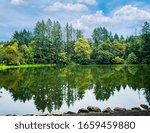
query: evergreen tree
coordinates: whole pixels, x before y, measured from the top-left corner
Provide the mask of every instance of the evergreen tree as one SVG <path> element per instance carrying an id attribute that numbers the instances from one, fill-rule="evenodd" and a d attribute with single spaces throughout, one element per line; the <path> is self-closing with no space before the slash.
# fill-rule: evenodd
<path id="1" fill-rule="evenodd" d="M 150 63 L 150 24 L 147 22 L 145 22 L 142 28 L 142 32 L 141 36 L 142 40 L 142 57 L 143 63 Z"/>
<path id="2" fill-rule="evenodd" d="M 52 38 L 52 42 L 54 53 L 53 52 L 54 56 L 54 63 L 58 63 L 59 53 L 61 53 L 63 50 L 63 44 L 62 33 L 62 29 L 60 24 L 57 20 L 56 22 L 54 21 L 53 25 L 52 36 L 53 40 Z"/>
<path id="3" fill-rule="evenodd" d="M 77 29 L 76 32 L 76 40 L 80 39 L 78 38 L 83 38 L 84 36 L 83 37 L 83 32 L 81 30 Z"/>
<path id="4" fill-rule="evenodd" d="M 119 41 L 119 37 L 117 33 L 116 32 L 114 36 L 114 40 L 115 40 Z"/>
<path id="5" fill-rule="evenodd" d="M 47 34 L 47 27 L 44 21 L 42 20 L 41 22 L 37 22 L 37 23 L 34 30 L 35 38 L 34 36 L 35 40 L 35 45 L 36 43 L 35 51 L 36 55 L 35 53 L 35 59 L 36 63 L 46 63 L 45 54 L 46 54 L 45 49 L 46 46 L 49 45 L 48 37 L 46 36 Z"/>
<path id="6" fill-rule="evenodd" d="M 21 46 L 26 44 L 26 45 L 30 43 L 32 41 L 33 37 L 32 33 L 31 32 L 26 30 L 26 29 L 23 30 L 19 32 L 17 31 L 16 30 L 13 36 L 13 39 L 16 39 L 18 43 L 19 47 L 20 51 L 21 50 Z"/>
<path id="7" fill-rule="evenodd" d="M 102 42 L 107 40 L 110 39 L 111 39 L 111 33 L 109 33 L 105 27 L 97 27 L 99 28 L 95 28 L 93 32 L 92 36 L 94 43 L 94 45 L 95 47 L 102 43 Z"/>

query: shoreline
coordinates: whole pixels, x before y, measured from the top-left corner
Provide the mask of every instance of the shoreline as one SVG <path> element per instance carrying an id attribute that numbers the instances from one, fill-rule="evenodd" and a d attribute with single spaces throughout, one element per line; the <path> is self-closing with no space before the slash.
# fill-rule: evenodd
<path id="1" fill-rule="evenodd" d="M 56 64 L 29 64 L 27 65 L 17 65 L 19 66 L 15 65 L 10 66 L 6 65 L 0 65 L 0 70 L 4 70 L 14 68 L 26 68 L 39 67 L 47 67 L 45 66 L 50 67 L 56 66 Z"/>
<path id="2" fill-rule="evenodd" d="M 101 110 L 100 108 L 93 106 L 88 106 L 87 109 L 83 108 L 79 109 L 78 112 L 74 112 L 70 111 L 66 112 L 56 112 L 46 113 L 30 114 L 19 115 L 15 114 L 8 114 L 4 116 L 150 116 L 150 107 L 148 105 L 140 104 L 141 108 L 139 107 L 134 107 L 130 109 L 123 108 L 117 107 L 112 110 L 110 107 L 105 108 L 107 109 Z"/>
<path id="3" fill-rule="evenodd" d="M 33 64 L 19 65 L 4 65 L 0 64 L 0 71 L 3 70 L 17 68 L 27 68 L 42 67 L 54 67 L 58 65 L 56 64 Z M 73 64 L 70 64 L 66 66 L 137 66 L 138 65 L 139 66 L 150 65 L 150 64 L 90 64 L 86 65 L 76 64 L 71 65 Z"/>

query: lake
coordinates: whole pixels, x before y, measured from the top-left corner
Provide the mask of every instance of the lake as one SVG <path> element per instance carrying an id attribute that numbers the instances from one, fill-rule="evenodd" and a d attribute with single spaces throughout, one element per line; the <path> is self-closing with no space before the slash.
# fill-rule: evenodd
<path id="1" fill-rule="evenodd" d="M 103 65 L 99 66 L 70 66 L 62 68 L 48 67 L 33 68 L 15 69 L 0 70 L 0 115 L 13 114 L 22 115 L 30 113 L 36 114 L 42 112 L 46 113 L 58 111 L 62 112 L 71 111 L 77 112 L 81 108 L 85 108 L 90 105 L 96 106 L 102 109 L 108 107 L 112 108 L 119 107 L 124 107 L 128 109 L 136 106 L 140 106 L 140 104 L 150 104 L 150 65 L 131 65 L 127 66 L 123 65 Z"/>

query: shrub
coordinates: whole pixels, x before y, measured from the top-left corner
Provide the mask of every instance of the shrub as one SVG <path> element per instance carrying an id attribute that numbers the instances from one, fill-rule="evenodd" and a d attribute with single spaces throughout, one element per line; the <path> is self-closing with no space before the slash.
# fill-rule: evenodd
<path id="1" fill-rule="evenodd" d="M 138 63 L 138 58 L 133 52 L 129 54 L 127 59 L 127 63 L 132 64 L 134 64 Z"/>
<path id="2" fill-rule="evenodd" d="M 124 63 L 124 59 L 119 57 L 120 56 L 118 56 L 114 58 L 113 61 L 114 63 L 119 64 L 123 64 Z"/>

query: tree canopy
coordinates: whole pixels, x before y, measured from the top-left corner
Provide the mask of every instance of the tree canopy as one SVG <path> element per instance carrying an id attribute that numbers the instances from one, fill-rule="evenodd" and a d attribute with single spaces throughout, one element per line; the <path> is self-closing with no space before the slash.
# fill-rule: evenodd
<path id="1" fill-rule="evenodd" d="M 59 21 L 51 21 L 49 18 L 46 22 L 43 20 L 37 22 L 34 28 L 34 31 L 32 32 L 26 29 L 19 31 L 15 31 L 12 37 L 12 39 L 6 42 L 0 42 L 0 64 L 9 65 L 32 64 L 61 64 L 65 65 L 73 62 L 79 64 L 113 64 L 128 63 L 132 64 L 137 63 L 150 63 L 150 25 L 148 22 L 144 22 L 143 26 L 141 28 L 141 35 L 132 35 L 126 38 L 123 35 L 119 36 L 117 33 L 113 34 L 104 27 L 98 27 L 94 29 L 91 38 L 84 38 L 83 31 L 78 29 L 74 29 L 72 25 L 67 23 L 63 28 Z"/>

